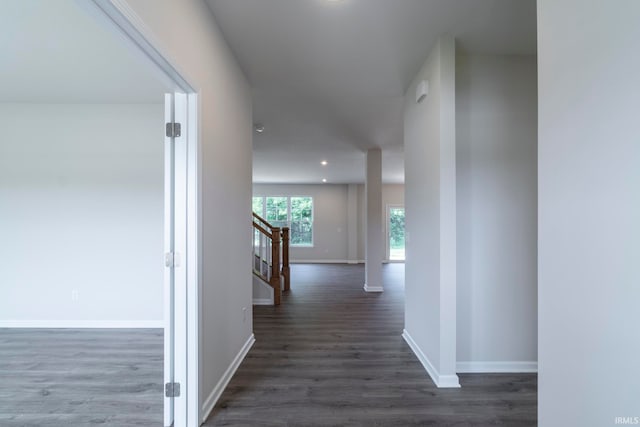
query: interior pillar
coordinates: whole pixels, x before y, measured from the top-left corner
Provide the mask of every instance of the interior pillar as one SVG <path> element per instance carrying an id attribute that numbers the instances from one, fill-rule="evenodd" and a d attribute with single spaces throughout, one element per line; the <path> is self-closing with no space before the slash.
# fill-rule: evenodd
<path id="1" fill-rule="evenodd" d="M 382 195 L 382 160 L 381 149 L 377 148 L 368 150 L 366 156 L 366 167 L 365 200 L 366 212 L 365 253 L 365 280 L 364 289 L 368 292 L 383 292 L 382 278 L 383 244 Z"/>
<path id="2" fill-rule="evenodd" d="M 358 184 L 348 184 L 347 217 L 348 248 L 348 264 L 358 264 Z"/>

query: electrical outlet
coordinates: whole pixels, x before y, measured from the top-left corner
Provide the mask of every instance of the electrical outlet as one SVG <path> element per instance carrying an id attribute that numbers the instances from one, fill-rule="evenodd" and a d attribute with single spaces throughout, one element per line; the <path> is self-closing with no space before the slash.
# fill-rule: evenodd
<path id="1" fill-rule="evenodd" d="M 79 299 L 79 291 L 76 289 L 75 289 L 71 291 L 71 297 L 72 301 L 78 301 Z"/>

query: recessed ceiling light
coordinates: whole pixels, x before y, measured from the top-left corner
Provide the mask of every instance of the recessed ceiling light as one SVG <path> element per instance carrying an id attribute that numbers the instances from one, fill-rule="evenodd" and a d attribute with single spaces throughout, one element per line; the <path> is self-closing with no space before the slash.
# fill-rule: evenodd
<path id="1" fill-rule="evenodd" d="M 325 179 L 324 177 L 322 180 L 323 183 L 326 183 L 327 181 L 326 177 Z"/>
<path id="2" fill-rule="evenodd" d="M 257 133 L 263 133 L 265 129 L 264 125 L 258 123 L 254 125 L 254 128 Z"/>
<path id="3" fill-rule="evenodd" d="M 321 160 L 321 165 L 325 166 L 329 163 L 325 160 L 323 160 L 322 162 Z"/>

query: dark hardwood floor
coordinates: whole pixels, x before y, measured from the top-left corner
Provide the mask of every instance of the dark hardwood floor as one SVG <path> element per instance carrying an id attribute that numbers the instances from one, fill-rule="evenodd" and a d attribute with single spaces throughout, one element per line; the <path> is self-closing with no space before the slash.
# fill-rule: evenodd
<path id="1" fill-rule="evenodd" d="M 385 292 L 381 294 L 367 294 L 363 291 L 364 271 L 362 265 L 292 265 L 292 290 L 284 296 L 280 307 L 254 307 L 254 328 L 257 341 L 242 364 L 207 421 L 206 426 L 514 426 L 535 426 L 537 407 L 537 376 L 528 374 L 460 375 L 461 389 L 437 389 L 400 335 L 404 323 L 403 302 L 404 265 L 390 264 L 384 267 Z"/>
<path id="2" fill-rule="evenodd" d="M 119 427 L 132 426 L 162 426 L 163 415 L 163 331 L 159 329 L 120 329 L 116 330 L 76 329 L 0 329 L 0 427 L 44 427 L 91 426 L 95 425 Z"/>
<path id="3" fill-rule="evenodd" d="M 367 294 L 363 292 L 364 273 L 362 265 L 292 265 L 292 291 L 284 296 L 280 307 L 254 307 L 254 323 L 256 342 L 207 421 L 208 426 L 536 426 L 537 382 L 535 375 L 460 375 L 462 389 L 437 389 L 401 337 L 403 322 L 403 264 L 391 264 L 384 267 L 385 289 L 384 294 Z M 108 330 L 0 329 L 0 427 L 118 426 L 162 426 L 163 330 Z"/>

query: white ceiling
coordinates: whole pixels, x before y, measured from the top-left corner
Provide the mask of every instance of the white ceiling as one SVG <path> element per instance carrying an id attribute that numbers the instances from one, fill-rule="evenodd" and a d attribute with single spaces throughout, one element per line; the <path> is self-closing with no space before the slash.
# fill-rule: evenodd
<path id="1" fill-rule="evenodd" d="M 146 60 L 139 58 L 132 48 L 123 43 L 123 38 L 98 18 L 95 9 L 88 4 L 72 0 L 3 0 L 0 16 L 0 102 L 45 103 L 161 103 L 167 87 Z"/>
<path id="2" fill-rule="evenodd" d="M 254 182 L 318 183 L 325 176 L 332 183 L 364 182 L 365 150 L 375 147 L 383 148 L 383 181 L 388 182 L 403 182 L 403 94 L 440 34 L 448 33 L 456 37 L 460 49 L 467 52 L 490 54 L 536 54 L 536 0 L 267 0 L 207 0 L 225 37 L 236 55 L 252 86 L 254 97 L 254 121 L 264 124 L 265 132 L 254 136 Z M 320 165 L 321 159 L 330 162 L 326 168 Z"/>

